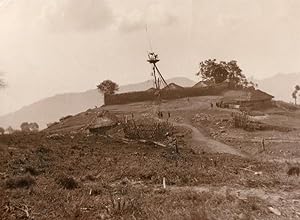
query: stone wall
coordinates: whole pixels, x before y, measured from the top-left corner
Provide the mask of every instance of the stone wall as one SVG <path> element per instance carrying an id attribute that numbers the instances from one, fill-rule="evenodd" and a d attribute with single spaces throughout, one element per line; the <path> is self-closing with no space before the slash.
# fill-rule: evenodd
<path id="1" fill-rule="evenodd" d="M 199 88 L 187 87 L 182 89 L 166 90 L 162 90 L 160 91 L 160 95 L 161 99 L 165 100 L 169 100 L 189 97 L 204 96 L 208 96 L 221 95 L 224 90 L 228 88 L 224 86 L 216 86 L 214 87 Z M 157 96 L 155 95 L 155 91 L 140 91 L 138 92 L 133 92 L 125 93 L 110 95 L 105 95 L 104 97 L 104 101 L 105 105 L 112 105 L 125 104 L 139 102 L 149 101 L 153 101 L 157 99 Z"/>

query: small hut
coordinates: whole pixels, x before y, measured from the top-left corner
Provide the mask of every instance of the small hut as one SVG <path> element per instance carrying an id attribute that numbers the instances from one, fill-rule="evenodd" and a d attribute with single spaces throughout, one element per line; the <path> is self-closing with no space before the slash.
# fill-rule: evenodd
<path id="1" fill-rule="evenodd" d="M 150 93 L 154 92 L 152 93 L 156 92 L 157 89 L 153 87 L 150 88 L 145 91 Z"/>
<path id="2" fill-rule="evenodd" d="M 258 109 L 258 108 L 271 106 L 274 96 L 271 95 L 258 89 L 244 89 L 242 90 L 235 90 L 229 91 L 224 94 L 224 99 L 223 97 L 222 102 L 224 106 L 232 108 L 232 106 L 239 106 L 239 108 L 245 108 Z"/>
<path id="3" fill-rule="evenodd" d="M 161 90 L 182 90 L 185 88 L 174 83 L 171 83 L 169 84 L 165 87 Z"/>
<path id="4" fill-rule="evenodd" d="M 194 85 L 193 88 L 205 88 L 209 86 L 209 83 L 206 81 L 200 81 Z"/>

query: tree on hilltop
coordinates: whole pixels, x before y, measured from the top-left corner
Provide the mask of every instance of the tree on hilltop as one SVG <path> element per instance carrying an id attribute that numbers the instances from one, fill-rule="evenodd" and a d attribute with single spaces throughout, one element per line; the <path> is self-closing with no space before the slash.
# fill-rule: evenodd
<path id="1" fill-rule="evenodd" d="M 0 71 L 0 89 L 6 87 L 6 84 L 3 78 L 2 77 L 3 73 L 4 72 Z"/>
<path id="2" fill-rule="evenodd" d="M 39 130 L 39 125 L 35 122 L 33 123 L 23 122 L 20 127 L 23 132 L 38 132 Z"/>
<path id="3" fill-rule="evenodd" d="M 238 87 L 243 88 L 251 86 L 257 86 L 252 82 L 247 80 L 246 76 L 243 74 L 241 68 L 238 66 L 237 61 L 233 60 L 228 62 L 223 61 L 217 62 L 216 59 L 209 59 L 204 61 L 200 62 L 199 66 L 199 70 L 196 74 L 197 76 L 201 76 L 203 80 L 203 81 L 212 82 L 216 84 L 221 83 L 227 80 L 233 88 L 234 87 Z"/>
<path id="4" fill-rule="evenodd" d="M 39 126 L 35 121 L 34 123 L 30 123 L 29 125 L 30 131 L 34 132 L 38 132 L 39 130 Z"/>
<path id="5" fill-rule="evenodd" d="M 116 83 L 110 80 L 104 80 L 103 82 L 98 85 L 97 86 L 98 91 L 105 95 L 105 94 L 109 94 L 110 95 L 115 94 L 115 92 L 119 90 L 119 85 Z"/>
<path id="6" fill-rule="evenodd" d="M 294 92 L 292 93 L 292 97 L 293 97 L 295 101 L 295 105 L 297 105 L 297 99 L 298 93 L 300 90 L 300 86 L 298 85 L 296 85 L 295 88 Z"/>
<path id="7" fill-rule="evenodd" d="M 0 80 L 0 88 L 3 88 L 5 85 L 4 81 L 1 79 Z"/>
<path id="8" fill-rule="evenodd" d="M 15 132 L 13 128 L 10 126 L 6 129 L 6 132 L 9 134 L 13 134 Z"/>
<path id="9" fill-rule="evenodd" d="M 0 79 L 0 88 L 4 88 L 6 85 L 3 79 L 1 77 Z"/>
<path id="10" fill-rule="evenodd" d="M 28 122 L 24 122 L 20 125 L 21 131 L 26 132 L 30 132 L 29 122 L 28 124 Z"/>

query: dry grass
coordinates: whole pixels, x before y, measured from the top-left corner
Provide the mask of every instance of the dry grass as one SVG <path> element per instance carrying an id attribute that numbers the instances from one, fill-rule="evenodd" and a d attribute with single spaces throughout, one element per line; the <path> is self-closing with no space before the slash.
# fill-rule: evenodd
<path id="1" fill-rule="evenodd" d="M 268 219 L 264 211 L 265 203 L 256 198 L 241 199 L 233 195 L 224 195 L 214 191 L 201 192 L 181 190 L 181 188 L 207 186 L 208 188 L 215 187 L 231 186 L 245 188 L 256 188 L 279 189 L 284 183 L 280 171 L 280 167 L 275 164 L 261 162 L 229 155 L 217 154 L 195 154 L 186 148 L 182 148 L 179 155 L 174 155 L 170 149 L 156 147 L 140 144 L 120 144 L 96 135 L 72 134 L 63 136 L 60 140 L 49 139 L 41 134 L 24 136 L 16 134 L 10 137 L 0 137 L 1 144 L 3 143 L 0 156 L 0 172 L 12 176 L 25 167 L 31 167 L 27 172 L 32 172 L 31 168 L 44 171 L 34 177 L 37 183 L 31 185 L 31 190 L 8 188 L 0 188 L 0 206 L 5 207 L 12 203 L 17 204 L 26 204 L 30 211 L 30 215 L 36 219 L 178 219 L 237 219 L 239 215 L 254 216 L 258 219 Z M 7 208 L 6 212 L 0 213 L 0 219 L 7 219 L 12 218 L 23 211 Z M 247 170 L 239 169 L 249 167 L 254 171 L 263 171 L 263 176 L 257 176 Z M 167 179 L 167 190 L 162 189 L 162 177 Z M 8 143 L 14 150 L 12 155 L 7 147 Z M 2 177 L 8 181 L 8 177 Z M 174 190 L 177 186 L 180 190 Z"/>

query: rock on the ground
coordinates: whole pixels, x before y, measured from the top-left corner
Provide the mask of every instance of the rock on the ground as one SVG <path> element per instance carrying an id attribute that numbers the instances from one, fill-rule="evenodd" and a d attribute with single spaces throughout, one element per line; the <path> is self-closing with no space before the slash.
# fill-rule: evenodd
<path id="1" fill-rule="evenodd" d="M 269 210 L 274 214 L 278 216 L 281 216 L 281 212 L 277 209 L 272 207 L 268 207 Z"/>

